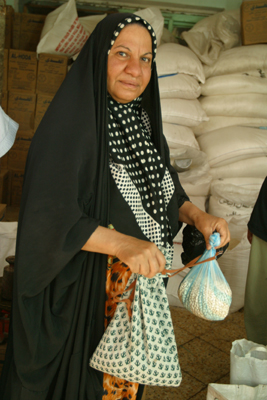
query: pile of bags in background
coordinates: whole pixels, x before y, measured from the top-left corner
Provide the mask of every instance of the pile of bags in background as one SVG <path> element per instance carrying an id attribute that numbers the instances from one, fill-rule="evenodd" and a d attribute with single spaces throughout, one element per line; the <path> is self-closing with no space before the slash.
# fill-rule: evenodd
<path id="1" fill-rule="evenodd" d="M 247 224 L 260 189 L 267 172 L 267 100 L 267 76 L 266 72 L 267 45 L 241 46 L 240 11 L 236 10 L 217 14 L 199 21 L 190 31 L 181 34 L 189 47 L 187 48 L 178 44 L 165 44 L 159 47 L 157 61 L 164 127 L 164 132 L 169 145 L 173 165 L 177 171 L 181 182 L 193 203 L 213 215 L 225 218 L 228 222 L 231 234 L 231 240 L 228 250 L 218 261 L 219 265 L 231 288 L 233 296 L 230 312 L 235 312 L 244 306 L 244 296 L 250 249 L 250 245 L 247 239 Z M 177 119 L 177 114 L 191 110 L 187 96 L 192 95 L 192 88 L 188 88 L 188 94 L 180 93 L 176 97 L 184 98 L 183 103 L 174 100 L 175 86 L 174 77 L 181 79 L 183 73 L 195 78 L 202 91 L 194 91 L 194 101 L 197 105 L 194 111 L 194 117 L 190 119 Z M 169 281 L 167 289 L 170 304 L 182 306 L 177 294 L 177 287 L 189 271 L 185 270 Z M 181 231 L 175 239 L 174 268 L 180 268 L 183 236 Z M 198 151 L 192 138 L 191 151 L 183 151 L 184 146 L 188 146 L 189 131 L 184 132 L 182 142 L 180 138 L 180 131 L 186 127 L 193 133 L 198 144 Z M 190 65 L 185 72 L 184 63 L 190 53 Z M 162 82 L 173 79 L 167 91 Z M 188 106 L 182 107 L 187 100 Z M 202 195 L 203 201 L 199 201 Z"/>

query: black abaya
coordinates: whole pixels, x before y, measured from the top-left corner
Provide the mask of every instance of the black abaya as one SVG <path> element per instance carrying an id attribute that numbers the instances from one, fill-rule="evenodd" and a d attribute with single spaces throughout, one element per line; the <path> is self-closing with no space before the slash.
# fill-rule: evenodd
<path id="1" fill-rule="evenodd" d="M 102 374 L 89 367 L 88 362 L 104 331 L 105 276 L 106 256 L 80 250 L 97 227 L 108 225 L 110 202 L 110 177 L 108 163 L 107 98 L 107 53 L 110 46 L 110 39 L 116 27 L 128 14 L 112 14 L 100 22 L 88 40 L 49 107 L 35 134 L 28 155 L 20 212 L 17 239 L 12 319 L 5 362 L 1 378 L 0 400 L 99 400 L 103 397 Z M 150 116 L 152 131 L 152 139 L 164 162 L 171 169 L 176 191 L 167 209 L 173 235 L 179 230 L 178 209 L 186 197 L 179 183 L 177 175 L 169 166 L 168 149 L 163 136 L 156 69 L 154 64 L 150 82 L 143 95 L 143 106 Z"/>

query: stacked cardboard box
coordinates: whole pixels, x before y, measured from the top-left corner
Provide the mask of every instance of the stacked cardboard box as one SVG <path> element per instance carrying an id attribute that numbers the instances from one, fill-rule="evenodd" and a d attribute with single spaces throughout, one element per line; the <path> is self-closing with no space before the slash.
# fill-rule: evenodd
<path id="1" fill-rule="evenodd" d="M 266 1 L 260 0 L 255 0 L 251 1 L 244 1 L 241 5 L 241 21 L 242 41 L 242 45 L 267 44 L 267 5 Z"/>
<path id="2" fill-rule="evenodd" d="M 13 7 L 9 5 L 7 5 L 6 7 L 5 30 L 5 43 L 4 47 L 7 49 L 11 48 L 12 47 L 13 29 L 14 11 Z"/>
<path id="3" fill-rule="evenodd" d="M 13 42 L 12 49 L 18 49 L 30 51 L 34 51 L 35 52 L 40 39 L 40 38 L 46 15 L 41 15 L 25 13 L 14 13 L 13 32 Z"/>
<path id="4" fill-rule="evenodd" d="M 37 60 L 36 49 L 40 36 L 45 17 L 32 14 L 13 13 L 14 17 L 12 27 L 13 31 L 12 48 L 5 49 L 4 76 L 4 83 L 1 101 L 1 105 L 5 112 L 15 121 L 19 124 L 19 129 L 13 146 L 5 156 L 1 158 L 1 170 L 4 174 L 7 170 L 9 179 L 8 192 L 6 199 L 7 204 L 14 206 L 19 206 L 21 197 L 25 166 L 28 152 L 32 138 L 56 92 L 65 78 L 68 69 L 68 57 L 48 54 L 41 54 Z M 7 191 L 6 185 L 2 193 Z"/>

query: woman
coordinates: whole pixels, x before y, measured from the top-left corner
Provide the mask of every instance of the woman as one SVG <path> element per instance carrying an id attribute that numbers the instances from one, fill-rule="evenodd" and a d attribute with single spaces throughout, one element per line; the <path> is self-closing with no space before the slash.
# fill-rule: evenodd
<path id="1" fill-rule="evenodd" d="M 163 136 L 155 60 L 156 44 L 154 32 L 146 22 L 131 14 L 112 14 L 98 24 L 53 100 L 33 139 L 27 162 L 19 222 L 16 256 L 12 327 L 10 334 L 1 387 L 1 399 L 7 400 L 24 399 L 28 400 L 99 399 L 121 398 L 121 394 L 110 393 L 108 377 L 89 367 L 89 360 L 103 334 L 105 314 L 105 293 L 107 254 L 112 254 L 128 265 L 130 270 L 151 278 L 165 267 L 165 258 L 157 246 L 162 245 L 171 255 L 173 238 L 183 222 L 195 225 L 204 235 L 206 240 L 215 229 L 221 233 L 221 246 L 230 240 L 226 221 L 208 215 L 192 205 L 179 183 L 177 175 L 170 166 L 167 144 Z M 125 381 L 118 390 L 128 390 L 126 398 L 139 399 L 143 388 L 136 385 L 130 394 Z M 106 228 L 111 222 L 116 230 Z"/>

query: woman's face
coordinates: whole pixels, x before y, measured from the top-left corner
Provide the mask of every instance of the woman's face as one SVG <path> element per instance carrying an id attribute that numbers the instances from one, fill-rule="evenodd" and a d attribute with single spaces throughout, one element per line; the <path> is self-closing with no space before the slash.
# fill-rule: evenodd
<path id="1" fill-rule="evenodd" d="M 116 39 L 111 49 L 108 57 L 107 78 L 107 90 L 114 100 L 121 103 L 126 103 L 130 102 L 142 94 L 149 82 L 151 75 L 152 53 L 152 40 L 150 34 L 145 27 L 137 24 L 131 24 L 122 29 L 122 30 Z"/>

